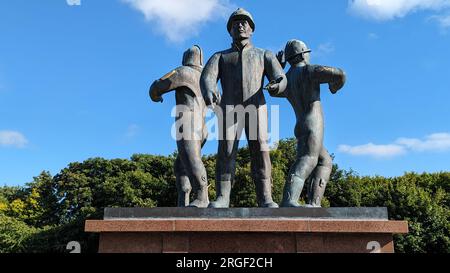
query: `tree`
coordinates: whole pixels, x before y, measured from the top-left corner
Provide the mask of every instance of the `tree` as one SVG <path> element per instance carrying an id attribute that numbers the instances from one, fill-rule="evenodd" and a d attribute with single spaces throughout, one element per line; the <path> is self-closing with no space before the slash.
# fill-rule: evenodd
<path id="1" fill-rule="evenodd" d="M 0 253 L 18 253 L 27 251 L 27 246 L 25 242 L 35 234 L 36 230 L 35 228 L 29 226 L 25 223 L 15 218 L 0 214 Z"/>

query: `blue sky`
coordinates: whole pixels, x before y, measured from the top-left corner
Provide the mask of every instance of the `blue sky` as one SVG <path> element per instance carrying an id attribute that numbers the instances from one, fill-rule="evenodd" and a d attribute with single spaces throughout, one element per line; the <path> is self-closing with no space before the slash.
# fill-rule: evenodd
<path id="1" fill-rule="evenodd" d="M 335 155 L 335 162 L 345 169 L 351 168 L 363 175 L 398 176 L 406 171 L 429 172 L 450 170 L 450 51 L 450 0 L 417 0 L 293 1 L 147 0 L 80 0 L 80 5 L 68 5 L 66 0 L 40 1 L 19 0 L 11 1 L 1 0 L 0 6 L 0 185 L 23 185 L 44 170 L 48 170 L 54 175 L 71 162 L 82 161 L 91 157 L 128 158 L 135 153 L 170 154 L 177 149 L 171 137 L 173 118 L 169 115 L 175 102 L 173 94 L 167 94 L 163 104 L 152 103 L 148 97 L 148 87 L 152 82 L 180 64 L 183 51 L 194 44 L 199 44 L 204 50 L 206 58 L 230 45 L 230 39 L 225 26 L 229 14 L 238 7 L 244 7 L 253 14 L 256 24 L 253 40 L 256 46 L 276 51 L 283 48 L 287 40 L 294 38 L 303 40 L 313 49 L 311 62 L 344 68 L 349 81 L 338 94 L 332 95 L 324 85 L 322 95 L 325 117 L 325 147 Z M 267 95 L 268 105 L 280 105 L 280 138 L 292 137 L 295 120 L 291 106 L 283 99 L 271 98 Z M 207 154 L 216 153 L 217 141 L 209 141 L 202 152 Z"/>

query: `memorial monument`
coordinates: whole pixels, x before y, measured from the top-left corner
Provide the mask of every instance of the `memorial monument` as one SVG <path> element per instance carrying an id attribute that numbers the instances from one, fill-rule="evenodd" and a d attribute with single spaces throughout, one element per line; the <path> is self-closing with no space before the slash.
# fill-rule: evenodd
<path id="1" fill-rule="evenodd" d="M 304 42 L 293 40 L 288 42 L 284 52 L 279 52 L 276 57 L 269 51 L 253 47 L 251 37 L 256 28 L 252 14 L 240 8 L 231 14 L 227 24 L 227 30 L 233 40 L 231 48 L 215 53 L 202 71 L 202 52 L 200 47 L 194 46 L 184 54 L 182 67 L 177 68 L 152 84 L 150 94 L 153 101 L 162 101 L 161 95 L 175 89 L 177 108 L 176 122 L 181 122 L 182 132 L 177 141 L 179 154 L 174 167 L 177 179 L 178 206 L 183 208 L 105 208 L 104 220 L 87 220 L 85 228 L 86 232 L 100 233 L 99 252 L 108 253 L 162 253 L 265 253 L 334 252 L 394 252 L 393 234 L 409 232 L 407 221 L 389 221 L 387 208 L 321 208 L 320 203 L 331 172 L 331 158 L 323 146 L 323 115 L 320 100 L 320 84 L 328 82 L 330 91 L 334 93 L 343 87 L 347 77 L 341 69 L 309 64 L 310 52 Z M 281 209 L 272 199 L 271 165 L 267 143 L 267 108 L 263 90 L 268 90 L 271 96 L 287 98 L 293 107 L 296 115 L 295 135 L 297 139 L 297 159 L 286 180 Z M 251 155 L 251 173 L 256 186 L 256 194 L 259 208 L 229 208 L 231 188 L 234 178 L 238 140 L 244 129 L 246 134 Z M 206 171 L 201 160 L 201 148 L 206 138 L 204 118 L 207 105 L 215 110 L 221 127 L 217 159 L 216 180 L 217 199 L 208 206 L 208 200 Z M 308 191 L 308 204 L 302 207 L 297 203 L 303 187 L 308 178 L 311 182 Z M 189 196 L 191 185 L 197 198 L 189 204 Z M 291 65 L 286 76 L 284 70 L 285 60 Z M 222 95 L 218 91 L 217 84 L 220 79 L 222 87 Z M 270 83 L 263 89 L 264 76 Z"/>

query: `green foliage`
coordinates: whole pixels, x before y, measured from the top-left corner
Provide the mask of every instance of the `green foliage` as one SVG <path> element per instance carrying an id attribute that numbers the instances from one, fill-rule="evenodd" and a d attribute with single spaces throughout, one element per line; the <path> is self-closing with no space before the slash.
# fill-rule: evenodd
<path id="1" fill-rule="evenodd" d="M 98 235 L 84 233 L 84 220 L 89 219 L 101 219 L 104 207 L 160 207 L 175 206 L 177 195 L 173 167 L 176 155 L 162 156 L 135 154 L 130 160 L 93 158 L 85 161 L 72 163 L 53 177 L 47 172 L 43 172 L 24 187 L 0 187 L 0 252 L 65 252 L 67 243 L 71 241 L 81 242 L 83 252 L 97 252 Z M 395 240 L 396 251 L 410 253 L 450 253 L 449 205 L 450 201 L 450 172 L 427 174 L 407 173 L 401 177 L 393 178 L 359 176 L 354 171 L 344 171 L 334 165 L 322 206 L 327 207 L 387 206 L 391 219 L 408 220 L 410 232 L 405 235 L 396 235 Z M 232 192 L 232 207 L 256 207 L 255 185 L 251 178 L 250 155 L 247 147 L 238 150 L 236 169 L 236 177 Z M 290 166 L 294 163 L 296 156 L 296 139 L 287 139 L 279 142 L 277 146 L 270 154 L 272 162 L 273 196 L 276 203 L 281 201 L 283 188 Z M 208 177 L 210 198 L 215 199 L 215 155 L 203 156 Z M 305 191 L 301 196 L 305 201 Z"/>
<path id="2" fill-rule="evenodd" d="M 19 252 L 34 253 L 60 253 L 69 252 L 66 248 L 67 244 L 71 241 L 76 241 L 80 243 L 82 253 L 94 253 L 98 252 L 98 234 L 88 233 L 84 232 L 85 219 L 79 219 L 68 223 L 56 226 L 43 228 L 38 230 L 31 236 L 30 235 L 23 244 L 23 251 Z"/>
<path id="3" fill-rule="evenodd" d="M 81 218 L 101 218 L 104 207 L 137 207 L 174 206 L 176 202 L 176 196 L 175 177 L 172 170 L 175 157 L 170 157 L 143 155 L 134 155 L 131 160 L 119 159 L 109 160 L 98 158 L 90 159 L 82 163 L 72 163 L 55 176 L 56 190 L 57 194 L 60 199 L 60 219 L 63 224 Z"/>
<path id="4" fill-rule="evenodd" d="M 450 209 L 448 205 L 449 197 L 448 185 L 450 180 L 449 173 L 424 174 L 408 173 L 401 177 L 394 178 L 374 177 L 360 177 L 351 172 L 335 171 L 326 192 L 326 197 L 331 206 L 338 207 L 364 206 L 369 207 L 387 207 L 391 219 L 398 220 L 407 220 L 409 224 L 409 233 L 405 235 L 395 235 L 395 247 L 397 252 L 416 253 L 450 253 Z"/>
<path id="5" fill-rule="evenodd" d="M 0 193 L 0 213 L 14 218 L 34 227 L 43 227 L 55 223 L 58 219 L 55 213 L 58 207 L 56 195 L 55 196 L 53 181 L 51 175 L 47 172 L 42 172 L 40 175 L 34 178 L 33 182 L 27 184 L 25 187 L 21 188 L 16 187 L 12 188 L 5 187 Z"/>
<path id="6" fill-rule="evenodd" d="M 27 225 L 26 223 L 15 218 L 3 215 L 0 214 L 0 253 L 14 253 L 25 252 L 27 251 L 26 247 L 27 247 L 26 241 L 30 238 L 36 233 L 36 229 Z"/>

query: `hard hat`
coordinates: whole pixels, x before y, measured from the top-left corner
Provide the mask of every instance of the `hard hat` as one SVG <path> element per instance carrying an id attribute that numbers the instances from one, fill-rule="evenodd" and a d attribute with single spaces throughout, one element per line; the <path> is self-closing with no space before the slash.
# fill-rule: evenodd
<path id="1" fill-rule="evenodd" d="M 195 45 L 193 46 L 184 52 L 183 57 L 182 64 L 185 66 L 191 65 L 192 66 L 197 66 L 202 67 L 203 65 L 203 54 L 202 50 L 199 45 Z"/>
<path id="2" fill-rule="evenodd" d="M 287 62 L 296 56 L 303 53 L 307 53 L 311 52 L 311 51 L 304 42 L 300 41 L 301 40 L 292 39 L 287 42 L 285 49 L 285 58 Z"/>
<path id="3" fill-rule="evenodd" d="M 253 31 L 255 31 L 255 24 L 252 16 L 249 12 L 242 8 L 238 8 L 237 10 L 232 13 L 228 21 L 227 26 L 228 32 L 230 32 L 231 31 L 232 23 L 234 20 L 239 19 L 243 19 L 247 20 L 249 24 Z"/>

